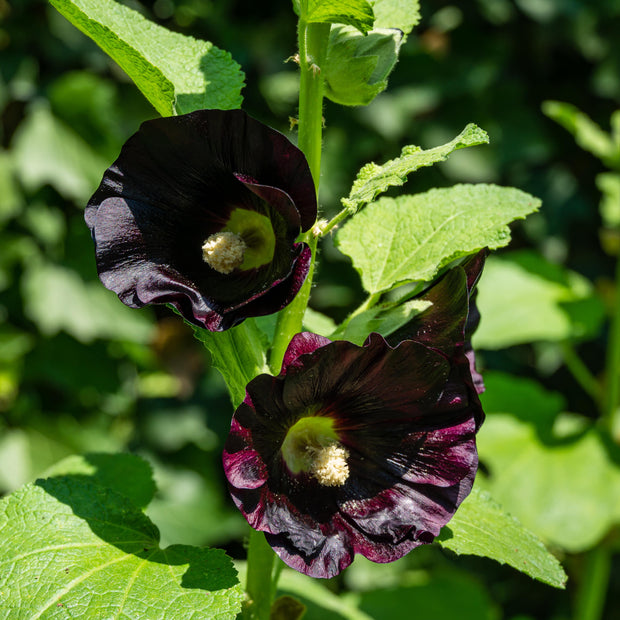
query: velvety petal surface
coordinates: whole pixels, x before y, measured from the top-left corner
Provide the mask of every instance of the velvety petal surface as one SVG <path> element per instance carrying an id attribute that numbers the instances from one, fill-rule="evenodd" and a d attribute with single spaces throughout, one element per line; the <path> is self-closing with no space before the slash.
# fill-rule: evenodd
<path id="1" fill-rule="evenodd" d="M 311 257 L 307 245 L 295 242 L 301 230 L 309 228 L 316 219 L 316 197 L 311 175 L 303 154 L 282 135 L 239 111 L 202 110 L 187 115 L 147 121 L 125 144 L 117 161 L 106 171 L 101 184 L 86 207 L 85 218 L 95 242 L 98 271 L 105 286 L 116 292 L 125 304 L 136 307 L 149 303 L 170 303 L 189 321 L 214 331 L 230 328 L 245 318 L 276 312 L 293 299 L 307 275 Z M 264 233 L 272 238 L 271 250 L 252 267 L 234 269 L 233 273 L 220 273 L 203 261 L 202 245 L 208 237 L 223 230 L 233 221 L 243 224 L 244 217 L 249 231 L 244 238 L 249 251 L 260 252 Z M 253 221 L 264 228 L 252 233 Z"/>
<path id="2" fill-rule="evenodd" d="M 232 497 L 252 527 L 265 532 L 268 542 L 289 566 L 314 577 L 332 577 L 349 565 L 357 552 L 376 562 L 388 562 L 401 557 L 415 547 L 433 540 L 471 489 L 477 465 L 475 434 L 482 410 L 470 377 L 462 377 L 467 367 L 462 345 L 467 303 L 467 292 L 452 305 L 465 308 L 454 321 L 445 316 L 431 316 L 419 333 L 428 334 L 437 329 L 438 343 L 407 340 L 392 348 L 379 334 L 371 334 L 363 347 L 342 341 L 331 342 L 313 334 L 299 334 L 292 340 L 279 377 L 261 375 L 248 384 L 246 398 L 235 414 L 223 459 Z M 348 477 L 342 485 L 326 486 L 306 472 L 292 473 L 282 455 L 282 445 L 290 428 L 299 420 L 310 415 L 330 418 L 339 443 L 347 452 Z M 466 292 L 465 277 L 462 269 L 457 277 Z"/>

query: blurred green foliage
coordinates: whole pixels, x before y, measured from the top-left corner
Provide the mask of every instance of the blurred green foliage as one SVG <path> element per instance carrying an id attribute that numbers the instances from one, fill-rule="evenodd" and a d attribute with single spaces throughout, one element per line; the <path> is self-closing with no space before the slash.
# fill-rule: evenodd
<path id="1" fill-rule="evenodd" d="M 158 491 L 147 512 L 161 530 L 163 543 L 220 545 L 239 558 L 245 524 L 227 497 L 219 458 L 233 410 L 221 379 L 182 320 L 163 309 L 128 310 L 98 283 L 91 239 L 82 219 L 82 208 L 124 141 L 143 120 L 158 115 L 118 67 L 43 0 L 0 1 L 0 491 L 5 494 L 30 481 L 59 459 L 75 453 L 128 450 L 145 456 L 153 466 Z M 572 505 L 578 526 L 589 508 L 575 485 L 571 494 L 559 494 L 560 474 L 577 479 L 583 461 L 603 461 L 612 481 L 600 493 L 617 487 L 617 455 L 591 432 L 579 434 L 579 423 L 596 416 L 595 396 L 573 379 L 562 362 L 560 340 L 569 335 L 583 341 L 578 350 L 596 377 L 602 372 L 605 348 L 599 299 L 607 300 L 614 261 L 599 250 L 600 192 L 617 197 L 617 179 L 540 110 L 544 101 L 567 101 L 605 130 L 620 101 L 620 2 L 616 0 L 479 0 L 463 3 L 423 0 L 421 21 L 404 43 L 388 89 L 366 107 L 344 108 L 327 101 L 320 204 L 327 216 L 338 212 L 358 170 L 369 161 L 383 162 L 398 156 L 405 143 L 427 148 L 447 142 L 471 121 L 488 131 L 492 144 L 455 153 L 443 164 L 421 171 L 393 196 L 464 182 L 487 182 L 517 187 L 543 199 L 542 211 L 514 229 L 512 249 L 528 250 L 491 265 L 487 287 L 502 268 L 517 271 L 525 294 L 536 301 L 522 327 L 545 315 L 542 334 L 506 333 L 507 327 L 481 324 L 481 366 L 542 382 L 546 390 L 518 387 L 523 406 L 502 404 L 502 377 L 489 382 L 489 421 L 481 436 L 481 452 L 492 490 L 518 514 L 520 501 L 502 459 L 522 463 L 517 480 L 559 449 L 567 463 L 549 490 L 542 479 L 535 489 L 540 498 L 557 491 L 557 522 L 535 513 L 536 503 L 525 506 L 521 518 L 541 536 L 556 522 L 547 539 L 567 551 L 581 551 L 601 538 L 619 515 L 617 502 L 595 512 L 600 520 L 569 545 L 565 541 L 575 533 L 565 524 Z M 568 618 L 571 593 L 557 592 L 486 560 L 454 557 L 434 547 L 421 550 L 392 565 L 379 567 L 360 560 L 326 587 L 359 604 L 358 616 L 314 610 L 312 600 L 305 600 L 310 617 L 398 617 L 398 609 L 414 605 L 433 618 L 533 618 Z M 289 58 L 295 54 L 295 20 L 290 0 L 255 3 L 226 0 L 135 0 L 126 3 L 164 27 L 208 41 L 230 52 L 245 73 L 244 109 L 261 120 L 286 132 L 296 112 L 297 73 Z M 312 307 L 340 321 L 363 297 L 360 281 L 348 261 L 328 242 L 323 247 Z M 611 580 L 606 619 L 614 620 L 620 582 Z M 302 575 L 281 581 L 284 594 L 304 591 Z M 571 576 L 579 575 L 582 559 L 578 554 L 567 560 Z M 504 450 L 492 436 L 510 439 Z M 505 389 L 515 394 L 514 377 Z"/>

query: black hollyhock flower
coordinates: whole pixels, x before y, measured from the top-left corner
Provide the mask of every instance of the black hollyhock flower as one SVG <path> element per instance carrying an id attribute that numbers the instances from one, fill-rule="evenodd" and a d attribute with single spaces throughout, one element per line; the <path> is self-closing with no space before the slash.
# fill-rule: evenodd
<path id="1" fill-rule="evenodd" d="M 86 207 L 85 218 L 95 243 L 100 280 L 131 308 L 151 303 L 171 303 L 188 321 L 213 331 L 228 329 L 246 318 L 276 312 L 293 299 L 307 275 L 311 252 L 305 243 L 294 243 L 299 234 L 313 226 L 318 212 L 314 184 L 304 155 L 282 135 L 240 111 L 200 110 L 187 115 L 149 120 L 127 141 L 115 163 L 105 173 L 102 182 Z"/>
<path id="2" fill-rule="evenodd" d="M 247 385 L 246 398 L 235 412 L 223 459 L 232 497 L 252 527 L 265 533 L 268 542 L 288 565 L 310 576 L 330 578 L 348 566 L 357 552 L 376 562 L 394 561 L 421 544 L 431 542 L 471 490 L 477 467 L 475 432 L 484 418 L 464 349 L 464 332 L 467 318 L 468 292 L 465 270 L 460 266 L 448 272 L 437 285 L 436 300 L 451 302 L 427 315 L 416 330 L 417 340 L 406 339 L 393 347 L 379 334 L 371 334 L 363 346 L 306 333 L 298 334 L 288 348 L 280 376 L 259 375 Z"/>

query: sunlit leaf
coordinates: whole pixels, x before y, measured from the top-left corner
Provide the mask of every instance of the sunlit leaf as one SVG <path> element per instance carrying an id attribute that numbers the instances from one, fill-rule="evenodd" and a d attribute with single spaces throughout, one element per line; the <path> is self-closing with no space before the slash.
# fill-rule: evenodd
<path id="1" fill-rule="evenodd" d="M 120 493 L 129 499 L 136 507 L 145 508 L 153 498 L 156 491 L 152 468 L 147 461 L 135 455 L 126 453 L 91 453 L 84 455 L 72 455 L 55 464 L 44 473 L 44 477 L 72 477 L 87 480 Z"/>
<path id="2" fill-rule="evenodd" d="M 402 32 L 392 29 L 373 30 L 363 34 L 351 27 L 337 25 L 331 28 L 326 59 L 321 68 L 322 74 L 325 80 L 325 93 L 328 98 L 339 104 L 354 106 L 367 105 L 381 92 L 387 87 L 387 78 L 396 63 L 402 39 Z"/>
<path id="3" fill-rule="evenodd" d="M 365 0 L 307 0 L 307 7 L 306 12 L 300 17 L 309 23 L 332 23 L 345 24 L 353 26 L 362 32 L 367 32 L 373 27 L 374 15 L 371 5 Z M 306 3 L 301 3 L 302 7 Z"/>
<path id="4" fill-rule="evenodd" d="M 520 190 L 484 184 L 474 185 L 457 185 L 450 188 L 436 189 L 420 194 L 395 198 L 383 198 L 370 205 L 347 221 L 336 237 L 336 244 L 341 251 L 352 258 L 354 267 L 360 274 L 364 288 L 371 294 L 389 290 L 398 284 L 410 281 L 430 281 L 440 269 L 456 259 L 485 247 L 493 249 L 507 245 L 511 237 L 508 224 L 537 210 L 540 204 L 539 200 Z"/>
<path id="5" fill-rule="evenodd" d="M 485 267 L 484 276 L 480 279 L 477 304 L 481 314 L 481 322 L 473 337 L 474 347 L 496 349 L 523 343 L 539 341 L 554 341 L 591 336 L 597 333 L 604 317 L 604 308 L 601 301 L 595 296 L 591 285 L 583 276 L 550 263 L 541 256 L 531 252 L 513 252 L 501 258 L 490 257 Z"/>
<path id="6" fill-rule="evenodd" d="M 473 124 L 469 124 L 457 137 L 444 145 L 426 150 L 416 146 L 408 146 L 403 148 L 400 157 L 380 165 L 373 163 L 368 164 L 359 171 L 348 198 L 343 198 L 341 203 L 353 213 L 362 206 L 370 202 L 378 195 L 392 186 L 402 186 L 410 173 L 422 167 L 430 166 L 438 162 L 443 161 L 455 150 L 467 147 L 488 143 L 489 139 L 485 131 Z"/>
<path id="7" fill-rule="evenodd" d="M 413 28 L 421 19 L 419 0 L 373 0 L 372 4 L 375 17 L 375 28 L 399 28 L 405 35 L 410 33 Z"/>
<path id="8" fill-rule="evenodd" d="M 504 413 L 490 413 L 478 436 L 479 453 L 489 472 L 488 486 L 493 495 L 507 511 L 514 515 L 528 528 L 547 542 L 571 552 L 581 552 L 597 544 L 620 519 L 620 471 L 615 464 L 620 456 L 616 447 L 613 454 L 595 429 L 572 437 L 541 437 L 534 424 L 515 419 L 508 410 Z"/>
<path id="9" fill-rule="evenodd" d="M 36 105 L 30 108 L 25 120 L 20 125 L 13 139 L 13 153 L 15 172 L 27 191 L 33 192 L 48 184 L 55 188 L 62 196 L 80 202 L 85 202 L 100 182 L 102 172 L 108 164 L 105 159 L 99 156 L 81 137 L 52 115 L 48 108 L 42 105 Z"/>
<path id="10" fill-rule="evenodd" d="M 533 578 L 560 588 L 564 587 L 567 577 L 559 562 L 545 547 L 539 539 L 508 514 L 486 493 L 474 489 L 462 504 L 453 518 L 442 530 L 439 539 L 440 544 L 458 554 L 468 554 L 491 558 L 503 564 L 507 564 Z"/>
<path id="11" fill-rule="evenodd" d="M 124 496 L 86 479 L 60 477 L 38 481 L 21 489 L 0 502 L 0 561 L 4 567 L 0 574 L 0 600 L 3 611 L 16 618 L 101 618 L 106 617 L 182 619 L 194 616 L 224 620 L 235 618 L 241 607 L 242 593 L 232 564 L 222 551 L 177 545 L 163 549 L 159 547 L 157 527 Z"/>
<path id="12" fill-rule="evenodd" d="M 147 313 L 128 308 L 119 302 L 115 295 L 106 289 L 98 282 L 84 282 L 78 274 L 66 268 L 49 263 L 34 265 L 26 271 L 22 280 L 22 289 L 24 298 L 26 315 L 37 324 L 41 332 L 47 335 L 54 335 L 61 331 L 65 331 L 83 342 L 90 342 L 96 338 L 107 338 L 137 342 L 147 342 L 151 339 L 154 326 Z"/>
<path id="13" fill-rule="evenodd" d="M 111 0 L 50 0 L 53 6 L 75 26 L 92 39 L 125 71 L 159 113 L 164 116 L 206 108 L 233 109 L 240 107 L 242 99 L 240 94 L 244 84 L 244 75 L 229 53 L 219 49 L 211 43 L 170 31 L 146 19 L 136 11 Z"/>

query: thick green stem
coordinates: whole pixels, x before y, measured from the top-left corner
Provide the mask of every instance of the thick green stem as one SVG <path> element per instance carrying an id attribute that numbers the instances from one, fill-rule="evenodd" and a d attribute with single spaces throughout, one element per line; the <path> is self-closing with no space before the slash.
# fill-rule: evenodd
<path id="1" fill-rule="evenodd" d="M 298 132 L 298 145 L 307 158 L 317 193 L 319 188 L 323 119 L 323 80 L 320 70 L 320 65 L 324 59 L 329 35 L 330 24 L 307 24 L 300 19 L 298 28 L 299 48 L 300 86 Z M 312 254 L 309 272 L 303 286 L 293 301 L 279 314 L 270 357 L 270 365 L 273 373 L 279 372 L 286 349 L 292 337 L 302 330 L 303 317 L 308 304 L 313 279 L 316 256 L 317 240 L 315 233 L 311 230 L 301 238 L 310 246 Z"/>
<path id="2" fill-rule="evenodd" d="M 272 601 L 275 592 L 275 588 L 272 579 L 275 554 L 265 539 L 263 532 L 251 530 L 248 549 L 246 589 L 247 599 L 242 615 L 244 620 L 269 620 Z"/>
<path id="3" fill-rule="evenodd" d="M 604 424 L 616 441 L 620 443 L 620 254 L 617 258 L 615 284 L 615 297 L 612 306 L 612 312 L 610 330 L 608 351 L 606 363 L 606 396 L 604 404 L 603 416 Z"/>
<path id="4" fill-rule="evenodd" d="M 299 44 L 300 86 L 299 117 L 298 128 L 299 132 L 298 145 L 306 157 L 313 177 L 316 193 L 319 186 L 323 119 L 322 115 L 323 97 L 323 80 L 320 69 L 327 47 L 330 24 L 307 24 L 300 18 L 298 29 Z M 268 620 L 276 587 L 278 571 L 274 571 L 274 552 L 267 543 L 263 533 L 251 530 L 248 552 L 246 589 L 248 601 L 243 614 L 244 620 Z M 310 230 L 299 239 L 309 245 L 312 255 L 309 272 L 303 285 L 293 301 L 279 313 L 270 358 L 270 366 L 273 373 L 278 374 L 287 347 L 294 335 L 302 330 L 302 321 L 307 307 L 313 280 L 317 243 L 316 231 Z"/>
<path id="5" fill-rule="evenodd" d="M 298 26 L 300 82 L 298 130 L 298 146 L 306 157 L 318 192 L 320 177 L 321 149 L 322 140 L 324 81 L 320 67 L 324 60 L 329 36 L 330 24 L 307 24 L 301 19 Z"/>
<path id="6" fill-rule="evenodd" d="M 582 581 L 579 586 L 575 603 L 574 620 L 600 620 L 603 614 L 611 567 L 612 550 L 604 543 L 590 550 L 587 554 L 584 568 L 582 572 Z"/>
<path id="7" fill-rule="evenodd" d="M 278 374 L 288 345 L 293 336 L 302 331 L 303 318 L 308 304 L 314 272 L 317 238 L 310 232 L 305 237 L 312 253 L 312 257 L 308 274 L 304 283 L 293 301 L 278 316 L 270 357 L 270 365 L 272 373 Z"/>

